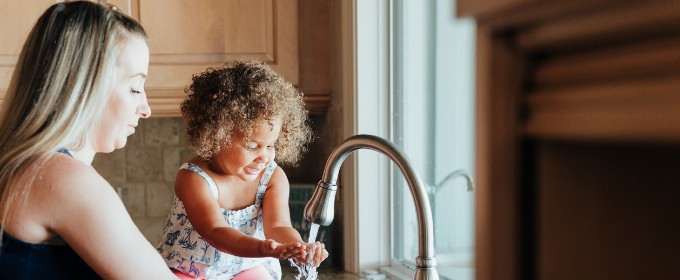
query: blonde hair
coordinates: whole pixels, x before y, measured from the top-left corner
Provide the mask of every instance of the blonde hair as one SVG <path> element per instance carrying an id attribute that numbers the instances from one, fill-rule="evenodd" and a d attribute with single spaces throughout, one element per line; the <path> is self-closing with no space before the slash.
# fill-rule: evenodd
<path id="1" fill-rule="evenodd" d="M 312 139 L 312 132 L 309 125 L 308 112 L 305 107 L 303 94 L 264 63 L 256 61 L 235 61 L 231 67 L 209 68 L 204 72 L 193 76 L 193 82 L 186 90 L 188 95 L 180 107 L 187 127 L 188 142 L 195 147 L 198 155 L 203 159 L 208 161 L 226 145 L 232 142 L 235 133 L 242 133 L 246 138 L 250 137 L 255 127 L 263 121 L 271 125 L 273 121 L 280 120 L 282 127 L 276 143 L 276 161 L 280 163 L 294 165 L 298 162 L 307 145 Z"/>
<path id="2" fill-rule="evenodd" d="M 0 111 L 0 186 L 1 204 L 0 229 L 6 224 L 11 206 L 23 201 L 31 191 L 31 184 L 42 162 L 48 160 L 59 147 L 82 148 L 88 130 L 106 106 L 116 76 L 118 58 L 126 41 L 135 36 L 147 39 L 146 33 L 138 22 L 124 14 L 116 11 L 105 5 L 86 1 L 55 3 L 42 14 L 30 32 L 20 54 Z"/>

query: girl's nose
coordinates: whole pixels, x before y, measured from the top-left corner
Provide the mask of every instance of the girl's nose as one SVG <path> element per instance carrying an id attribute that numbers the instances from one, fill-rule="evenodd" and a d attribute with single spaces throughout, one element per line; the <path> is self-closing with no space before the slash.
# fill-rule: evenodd
<path id="1" fill-rule="evenodd" d="M 267 162 L 268 160 L 268 153 L 265 151 L 259 154 L 257 158 L 258 162 Z"/>
<path id="2" fill-rule="evenodd" d="M 274 156 L 274 152 L 269 150 L 270 149 L 264 148 L 266 149 L 262 149 L 262 153 L 261 151 L 257 158 L 258 161 L 264 163 L 269 162 Z"/>

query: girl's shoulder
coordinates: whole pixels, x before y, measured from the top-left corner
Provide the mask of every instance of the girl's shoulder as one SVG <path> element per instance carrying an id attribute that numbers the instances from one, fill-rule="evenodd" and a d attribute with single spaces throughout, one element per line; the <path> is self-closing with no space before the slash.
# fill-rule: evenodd
<path id="1" fill-rule="evenodd" d="M 181 196 L 181 194 L 190 195 L 198 193 L 202 193 L 209 191 L 215 199 L 217 196 L 217 186 L 213 178 L 205 171 L 207 167 L 206 163 L 200 160 L 194 158 L 181 165 L 177 173 L 175 183 L 175 193 Z"/>
<path id="2" fill-rule="evenodd" d="M 280 187 L 282 186 L 288 188 L 289 182 L 287 176 L 285 172 L 281 167 L 277 165 L 273 165 L 272 170 L 266 183 L 267 187 L 267 189 L 269 189 L 273 187 Z"/>

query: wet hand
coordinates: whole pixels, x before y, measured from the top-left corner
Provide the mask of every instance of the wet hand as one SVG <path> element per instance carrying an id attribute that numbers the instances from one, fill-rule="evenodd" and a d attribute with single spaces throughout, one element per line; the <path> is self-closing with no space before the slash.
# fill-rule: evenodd
<path id="1" fill-rule="evenodd" d="M 260 253 L 267 257 L 271 257 L 280 259 L 297 258 L 304 257 L 306 254 L 305 248 L 300 242 L 279 243 L 271 239 L 266 239 L 260 243 Z"/>
<path id="2" fill-rule="evenodd" d="M 317 241 L 314 243 L 310 243 L 306 244 L 306 254 L 296 259 L 298 262 L 317 267 L 328 257 L 328 253 L 325 247 L 324 243 Z"/>

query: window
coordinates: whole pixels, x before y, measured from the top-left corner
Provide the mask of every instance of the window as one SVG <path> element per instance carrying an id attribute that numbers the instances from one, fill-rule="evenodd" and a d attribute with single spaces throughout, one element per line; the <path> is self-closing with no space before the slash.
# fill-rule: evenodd
<path id="1" fill-rule="evenodd" d="M 412 1 L 394 0 L 390 8 L 391 18 L 391 97 L 392 103 L 391 138 L 409 157 L 428 189 L 434 226 L 435 256 L 438 262 L 437 269 L 442 279 L 473 279 L 474 225 L 474 192 L 467 192 L 467 182 L 463 176 L 456 176 L 461 170 L 472 176 L 474 164 L 474 26 L 472 21 L 456 19 L 453 1 Z M 393 266 L 403 266 L 413 269 L 418 247 L 417 236 L 417 222 L 412 198 L 400 171 L 395 166 L 392 191 Z"/>
<path id="2" fill-rule="evenodd" d="M 391 97 L 392 101 L 391 138 L 409 157 L 422 180 L 428 187 L 434 225 L 435 256 L 438 262 L 437 269 L 442 279 L 474 279 L 473 259 L 474 247 L 474 192 L 467 192 L 467 179 L 463 176 L 457 176 L 461 170 L 472 176 L 474 165 L 474 23 L 470 20 L 462 20 L 455 17 L 454 1 L 443 0 L 417 1 L 393 0 L 391 7 L 392 62 Z M 399 170 L 395 167 L 392 192 L 393 266 L 414 267 L 414 260 L 418 254 L 417 225 L 413 200 Z"/>
<path id="3" fill-rule="evenodd" d="M 352 22 L 352 26 L 344 25 L 346 33 L 353 32 L 352 42 L 342 48 L 344 57 L 353 63 L 353 74 L 345 74 L 348 93 L 343 100 L 351 128 L 344 130 L 349 134 L 366 133 L 388 138 L 402 148 L 423 182 L 431 186 L 430 202 L 433 209 L 436 267 L 442 279 L 474 279 L 474 192 L 468 192 L 464 177 L 448 177 L 459 170 L 464 170 L 474 179 L 474 41 L 475 33 L 473 20 L 455 18 L 454 0 L 431 0 L 417 1 L 393 0 L 388 1 L 341 1 L 343 9 L 349 10 L 343 22 Z M 416 217 L 411 196 L 400 171 L 395 167 L 390 171 L 390 161 L 374 152 L 358 151 L 346 165 L 345 192 L 348 199 L 345 216 L 345 269 L 355 272 L 381 267 L 381 271 L 393 278 L 411 279 L 418 247 Z"/>
<path id="4" fill-rule="evenodd" d="M 415 1 L 393 0 L 390 8 L 391 60 L 391 139 L 404 150 L 424 183 L 428 186 L 434 224 L 435 252 L 440 279 L 474 279 L 473 259 L 474 247 L 474 193 L 467 191 L 467 182 L 465 176 L 458 176 L 462 170 L 472 177 L 474 169 L 474 22 L 455 18 L 454 2 L 437 0 L 427 1 Z M 392 205 L 392 266 L 401 266 L 413 269 L 418 247 L 417 236 L 417 222 L 412 198 L 401 173 L 395 165 L 393 173 Z"/>

